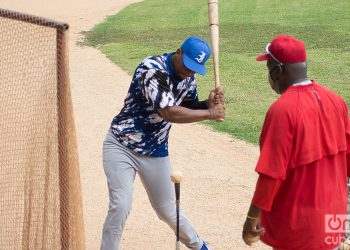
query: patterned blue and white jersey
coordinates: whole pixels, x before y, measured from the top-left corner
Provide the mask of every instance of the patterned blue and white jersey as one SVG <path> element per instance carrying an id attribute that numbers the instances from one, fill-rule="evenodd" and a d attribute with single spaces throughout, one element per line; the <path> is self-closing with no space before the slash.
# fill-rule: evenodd
<path id="1" fill-rule="evenodd" d="M 168 155 L 168 141 L 169 131 L 172 124 L 162 119 L 157 110 L 172 106 L 179 106 L 184 99 L 190 99 L 198 101 L 197 89 L 195 76 L 184 79 L 178 79 L 173 70 L 171 63 L 171 58 L 174 53 L 149 57 L 142 61 L 136 69 L 126 98 L 124 101 L 124 105 L 120 113 L 114 117 L 111 126 L 112 132 L 121 143 L 135 152 L 144 155 L 155 157 L 163 157 Z"/>

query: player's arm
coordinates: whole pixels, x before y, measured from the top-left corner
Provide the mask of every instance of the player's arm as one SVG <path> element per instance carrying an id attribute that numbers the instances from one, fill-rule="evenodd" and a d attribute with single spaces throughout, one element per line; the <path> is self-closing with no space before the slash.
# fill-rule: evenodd
<path id="1" fill-rule="evenodd" d="M 243 227 L 242 237 L 244 241 L 247 245 L 251 245 L 253 243 L 252 239 L 261 235 L 265 232 L 264 228 L 260 228 L 260 214 L 261 210 L 270 211 L 275 197 L 282 183 L 282 181 L 263 174 L 260 174 L 256 185 L 256 189 L 249 209 L 247 215 L 246 220 Z"/>
<path id="2" fill-rule="evenodd" d="M 224 94 L 220 86 L 218 86 L 218 87 L 210 92 L 208 99 L 207 99 L 203 101 L 199 101 L 198 98 L 196 91 L 193 96 L 191 100 L 191 98 L 184 99 L 182 103 L 181 102 L 181 106 L 191 109 L 208 109 L 219 103 L 224 105 Z"/>
<path id="3" fill-rule="evenodd" d="M 346 118 L 345 116 L 346 125 L 345 123 L 346 132 L 347 148 L 347 152 L 346 156 L 347 162 L 347 175 L 350 179 L 350 119 L 348 115 L 348 111 L 346 107 L 346 114 L 345 112 Z"/>
<path id="4" fill-rule="evenodd" d="M 213 107 L 209 109 L 197 109 L 195 110 L 179 106 L 172 106 L 157 110 L 165 121 L 176 123 L 191 123 L 206 120 L 214 120 L 220 122 L 224 120 L 225 114 L 225 109 L 222 104 L 218 104 Z"/>
<path id="5" fill-rule="evenodd" d="M 350 118 L 348 114 L 348 109 L 347 105 L 343 99 L 342 101 L 342 105 L 344 118 L 345 134 L 346 132 L 347 150 L 346 155 L 347 163 L 347 175 L 350 179 Z"/>
<path id="6" fill-rule="evenodd" d="M 348 143 L 346 156 L 347 168 L 347 177 L 350 178 L 350 134 L 345 135 L 347 136 L 347 145 Z"/>
<path id="7" fill-rule="evenodd" d="M 163 110 L 160 113 L 164 120 L 176 123 L 188 123 L 200 121 L 205 120 L 214 120 L 221 123 L 224 119 L 225 114 L 224 109 L 224 94 L 220 86 L 215 89 L 211 91 L 207 100 L 199 101 L 196 91 L 192 94 L 194 99 L 187 98 L 181 103 L 181 107 L 171 108 L 167 110 Z M 184 107 L 186 109 L 180 109 Z M 191 94 L 188 96 L 191 97 Z"/>
<path id="8" fill-rule="evenodd" d="M 253 204 L 261 209 L 265 211 L 270 211 L 275 197 L 282 184 L 283 181 L 279 179 L 276 179 L 267 175 L 263 174 L 259 174 L 259 177 L 257 181 L 256 186 L 255 192 L 252 200 L 252 204 Z M 257 217 L 260 215 L 258 214 L 253 214 L 252 218 L 253 217 Z M 248 215 L 250 214 L 248 211 Z"/>
<path id="9" fill-rule="evenodd" d="M 224 105 L 222 104 L 215 105 L 211 108 L 210 104 L 208 109 L 199 109 L 193 110 L 185 107 L 177 106 L 174 96 L 170 89 L 169 84 L 169 79 L 167 74 L 165 71 L 156 69 L 149 69 L 143 73 L 140 83 L 141 88 L 149 104 L 153 109 L 157 110 L 161 117 L 166 121 L 177 123 L 189 123 L 201 121 L 206 120 L 214 120 L 219 122 L 224 120 L 225 112 Z M 194 87 L 193 94 L 196 95 L 196 91 Z M 214 96 L 216 94 L 211 94 Z"/>
<path id="10" fill-rule="evenodd" d="M 247 245 L 251 246 L 252 243 L 256 242 L 259 238 L 259 237 L 265 233 L 265 229 L 261 227 L 260 226 L 260 221 L 259 217 L 261 209 L 253 204 L 251 204 L 248 213 L 248 215 L 245 222 L 243 226 L 242 237 L 242 238 Z"/>
<path id="11" fill-rule="evenodd" d="M 186 108 L 195 110 L 200 109 L 209 109 L 208 100 L 200 101 L 192 99 L 186 99 L 188 100 L 184 100 L 181 104 L 181 106 Z"/>
<path id="12" fill-rule="evenodd" d="M 224 120 L 225 114 L 224 102 L 219 100 L 223 100 L 223 94 L 220 87 L 212 91 L 209 95 L 208 100 L 204 101 L 199 101 L 197 93 L 196 84 L 192 82 L 190 89 L 185 98 L 182 102 L 180 106 L 172 105 L 162 108 L 158 109 L 159 114 L 161 115 L 164 120 L 175 123 L 191 123 L 206 120 L 214 120 L 220 122 Z"/>
<path id="13" fill-rule="evenodd" d="M 261 210 L 270 211 L 276 196 L 285 178 L 292 149 L 294 128 L 292 120 L 293 114 L 290 114 L 287 106 L 282 103 L 274 103 L 269 109 L 266 115 L 260 138 L 260 156 L 255 170 L 260 174 L 257 182 L 255 191 L 243 230 L 242 236 L 245 243 L 249 245 L 255 241 L 251 239 L 257 237 L 264 232 L 259 225 L 260 214 Z"/>

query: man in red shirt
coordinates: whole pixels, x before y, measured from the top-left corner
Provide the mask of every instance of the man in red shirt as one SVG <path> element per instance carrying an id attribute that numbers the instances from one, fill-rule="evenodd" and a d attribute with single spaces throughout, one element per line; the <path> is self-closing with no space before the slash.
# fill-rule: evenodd
<path id="1" fill-rule="evenodd" d="M 276 250 L 303 249 L 335 249 L 344 239 L 347 208 L 347 180 L 350 158 L 350 126 L 347 106 L 343 99 L 331 91 L 307 78 L 306 51 L 303 42 L 289 35 L 278 35 L 267 46 L 264 54 L 257 57 L 257 61 L 267 60 L 268 75 L 270 84 L 273 90 L 281 95 L 271 106 L 266 115 L 260 138 L 260 156 L 256 167 L 259 177 L 256 184 L 256 188 L 243 229 L 242 237 L 246 244 L 250 245 L 260 238 L 266 244 Z"/>

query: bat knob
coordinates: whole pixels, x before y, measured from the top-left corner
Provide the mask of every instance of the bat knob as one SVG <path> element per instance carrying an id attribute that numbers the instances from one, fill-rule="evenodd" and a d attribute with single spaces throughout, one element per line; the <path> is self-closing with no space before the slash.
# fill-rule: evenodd
<path id="1" fill-rule="evenodd" d="M 182 173 L 179 171 L 175 172 L 173 172 L 171 176 L 171 181 L 174 183 L 180 183 L 182 180 Z"/>

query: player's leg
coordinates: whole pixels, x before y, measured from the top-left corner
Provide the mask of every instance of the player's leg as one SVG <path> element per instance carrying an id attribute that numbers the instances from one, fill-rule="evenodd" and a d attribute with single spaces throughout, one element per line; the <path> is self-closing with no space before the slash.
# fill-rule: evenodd
<path id="1" fill-rule="evenodd" d="M 127 217 L 131 210 L 133 186 L 136 172 L 134 161 L 132 158 L 133 154 L 116 140 L 112 134 L 108 133 L 104 142 L 103 149 L 103 164 L 105 173 L 107 177 L 109 196 L 109 208 L 103 228 L 101 244 L 101 250 L 118 250 L 123 230 Z"/>
<path id="2" fill-rule="evenodd" d="M 148 194 L 151 203 L 159 218 L 167 223 L 175 232 L 176 228 L 176 206 L 174 198 L 174 189 L 173 184 L 170 179 L 171 171 L 171 166 L 168 157 L 143 157 L 140 162 L 139 175 L 142 182 Z M 180 232 L 179 236 L 181 242 L 191 249 L 200 250 L 204 242 L 199 236 L 183 213 L 180 211 L 179 223 L 180 225 Z"/>

